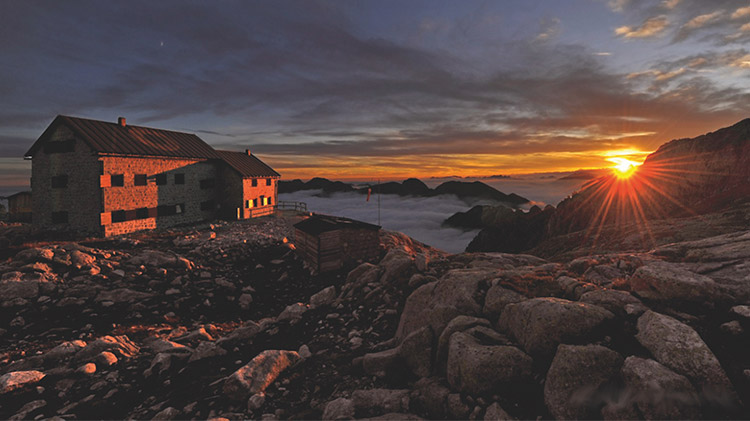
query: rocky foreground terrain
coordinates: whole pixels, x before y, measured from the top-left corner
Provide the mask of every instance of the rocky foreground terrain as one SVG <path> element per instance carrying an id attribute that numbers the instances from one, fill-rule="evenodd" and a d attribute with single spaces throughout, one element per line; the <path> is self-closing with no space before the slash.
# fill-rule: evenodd
<path id="1" fill-rule="evenodd" d="M 390 418 L 488 419 L 587 418 L 622 419 L 750 418 L 750 305 L 750 231 L 741 231 L 688 242 L 666 244 L 646 253 L 592 255 L 554 263 L 535 256 L 494 253 L 445 254 L 395 232 L 381 232 L 382 259 L 337 272 L 311 276 L 294 251 L 292 225 L 299 217 L 268 217 L 250 221 L 154 232 L 109 239 L 23 243 L 23 227 L 0 228 L 7 259 L 0 266 L 0 419 L 90 419 L 94 418 L 187 419 L 226 418 L 301 419 Z"/>

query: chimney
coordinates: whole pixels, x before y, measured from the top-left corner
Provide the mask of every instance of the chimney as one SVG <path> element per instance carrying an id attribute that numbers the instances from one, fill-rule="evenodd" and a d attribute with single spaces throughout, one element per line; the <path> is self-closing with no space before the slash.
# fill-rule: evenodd
<path id="1" fill-rule="evenodd" d="M 248 156 L 251 156 L 251 152 L 250 149 L 246 149 L 245 151 Z"/>
<path id="2" fill-rule="evenodd" d="M 124 127 L 126 126 L 126 118 L 122 117 L 118 117 L 118 125 Z"/>

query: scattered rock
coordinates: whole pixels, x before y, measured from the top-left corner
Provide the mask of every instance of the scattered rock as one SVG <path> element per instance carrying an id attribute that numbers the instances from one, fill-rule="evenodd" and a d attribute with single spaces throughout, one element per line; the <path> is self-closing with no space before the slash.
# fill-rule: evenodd
<path id="1" fill-rule="evenodd" d="M 486 421 L 499 421 L 514 420 L 514 418 L 509 415 L 500 405 L 499 403 L 495 402 L 489 406 L 486 411 L 483 419 Z"/>
<path id="2" fill-rule="evenodd" d="M 294 322 L 302 318 L 302 314 L 303 314 L 308 310 L 308 306 L 302 303 L 296 303 L 288 306 L 281 312 L 277 318 L 278 321 L 290 321 Z"/>
<path id="3" fill-rule="evenodd" d="M 315 308 L 332 304 L 336 298 L 336 290 L 334 286 L 330 286 L 325 288 L 317 293 L 310 297 L 310 309 Z"/>
<path id="4" fill-rule="evenodd" d="M 355 414 L 355 409 L 353 401 L 351 399 L 339 398 L 327 403 L 322 416 L 322 420 L 346 420 L 353 419 Z"/>
<path id="5" fill-rule="evenodd" d="M 104 351 L 97 355 L 96 360 L 97 364 L 103 367 L 109 367 L 117 363 L 118 361 L 117 357 L 111 352 L 107 351 Z"/>
<path id="6" fill-rule="evenodd" d="M 380 389 L 371 389 L 369 390 L 357 390 L 353 392 L 351 399 L 357 413 L 363 412 L 368 413 L 408 412 L 409 408 L 409 390 L 401 389 L 402 390 Z"/>
<path id="7" fill-rule="evenodd" d="M 279 374 L 297 362 L 300 358 L 296 351 L 267 350 L 262 352 L 247 364 L 230 375 L 224 383 L 223 389 L 224 393 L 232 399 L 239 400 L 243 400 L 251 395 L 263 392 L 269 385 L 275 381 Z"/>

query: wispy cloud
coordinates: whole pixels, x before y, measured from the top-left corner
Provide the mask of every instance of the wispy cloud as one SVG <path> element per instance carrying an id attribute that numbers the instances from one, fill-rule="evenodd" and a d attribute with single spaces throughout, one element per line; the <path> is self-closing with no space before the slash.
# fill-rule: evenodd
<path id="1" fill-rule="evenodd" d="M 541 42 L 549 41 L 557 37 L 561 30 L 561 23 L 559 18 L 548 18 L 542 20 L 540 24 L 541 29 L 539 33 L 535 38 L 536 41 Z"/>
<path id="2" fill-rule="evenodd" d="M 745 6 L 747 7 L 742 7 L 737 9 L 732 13 L 731 18 L 732 19 L 740 19 L 748 17 L 750 17 L 750 6 Z"/>
<path id="3" fill-rule="evenodd" d="M 666 16 L 657 16 L 646 19 L 641 25 L 636 27 L 622 26 L 615 29 L 615 34 L 624 38 L 650 38 L 662 34 L 669 25 L 669 21 Z"/>

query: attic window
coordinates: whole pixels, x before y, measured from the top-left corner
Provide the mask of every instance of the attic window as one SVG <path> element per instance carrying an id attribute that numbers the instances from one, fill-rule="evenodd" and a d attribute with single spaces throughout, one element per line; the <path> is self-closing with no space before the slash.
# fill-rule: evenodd
<path id="1" fill-rule="evenodd" d="M 272 181 L 271 178 L 267 178 L 266 181 L 266 186 L 270 186 L 272 185 Z"/>
<path id="2" fill-rule="evenodd" d="M 135 174 L 134 177 L 134 185 L 137 186 L 146 186 L 147 184 L 147 175 L 145 174 Z"/>
<path id="3" fill-rule="evenodd" d="M 68 176 L 66 175 L 59 175 L 55 176 L 52 176 L 51 181 L 51 187 L 54 188 L 63 188 L 67 187 L 68 180 Z"/>
<path id="4" fill-rule="evenodd" d="M 257 179 L 252 179 L 252 187 L 257 187 Z"/>
<path id="5" fill-rule="evenodd" d="M 158 174 L 155 176 L 156 184 L 159 185 L 166 185 L 167 183 L 167 174 Z"/>
<path id="6" fill-rule="evenodd" d="M 70 139 L 62 141 L 52 141 L 45 143 L 43 149 L 46 154 L 47 154 L 74 152 L 75 139 Z"/>
<path id="7" fill-rule="evenodd" d="M 181 173 L 177 173 L 175 174 L 174 175 L 174 184 L 179 185 L 185 184 L 185 174 Z"/>

